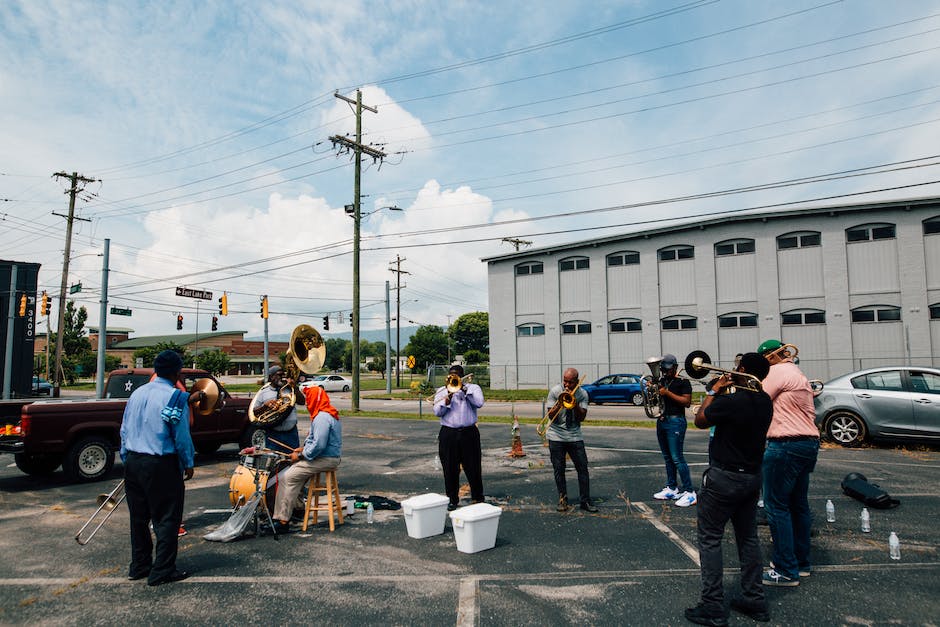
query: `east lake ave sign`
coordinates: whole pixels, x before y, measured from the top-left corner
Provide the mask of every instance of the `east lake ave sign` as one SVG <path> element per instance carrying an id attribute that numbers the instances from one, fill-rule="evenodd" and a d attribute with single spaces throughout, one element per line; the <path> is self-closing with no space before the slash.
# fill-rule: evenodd
<path id="1" fill-rule="evenodd" d="M 213 296 L 212 292 L 210 291 L 201 290 L 183 287 L 176 287 L 176 295 L 193 298 L 207 300 L 211 300 Z"/>

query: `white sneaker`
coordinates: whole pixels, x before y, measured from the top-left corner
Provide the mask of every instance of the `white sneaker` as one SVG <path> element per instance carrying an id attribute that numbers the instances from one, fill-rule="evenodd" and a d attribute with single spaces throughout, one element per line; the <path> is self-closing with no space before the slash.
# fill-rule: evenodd
<path id="1" fill-rule="evenodd" d="M 667 486 L 660 491 L 654 494 L 652 498 L 659 500 L 674 500 L 679 498 L 680 494 L 676 488 L 671 488 Z"/>
<path id="2" fill-rule="evenodd" d="M 688 507 L 697 503 L 697 494 L 693 491 L 688 491 L 679 495 L 675 503 L 676 506 L 683 507 Z"/>

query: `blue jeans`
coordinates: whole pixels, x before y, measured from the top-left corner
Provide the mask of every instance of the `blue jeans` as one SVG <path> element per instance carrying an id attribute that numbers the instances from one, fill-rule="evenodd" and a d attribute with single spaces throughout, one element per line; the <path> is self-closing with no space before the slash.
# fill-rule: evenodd
<path id="1" fill-rule="evenodd" d="M 809 475 L 814 469 L 818 457 L 819 441 L 814 439 L 793 441 L 768 441 L 763 462 L 763 494 L 765 510 L 773 541 L 772 559 L 776 571 L 787 577 L 799 580 L 799 568 L 809 568 L 811 514 L 808 499 Z"/>
<path id="2" fill-rule="evenodd" d="M 684 440 L 688 424 L 685 416 L 665 416 L 657 421 L 657 438 L 665 461 L 667 480 L 667 487 L 677 488 L 677 472 L 682 484 L 678 486 L 680 492 L 693 491 L 689 467 L 683 455 Z"/>

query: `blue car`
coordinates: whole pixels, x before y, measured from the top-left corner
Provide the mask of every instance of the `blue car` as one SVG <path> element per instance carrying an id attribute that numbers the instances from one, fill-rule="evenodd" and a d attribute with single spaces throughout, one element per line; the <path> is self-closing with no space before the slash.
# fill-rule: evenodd
<path id="1" fill-rule="evenodd" d="M 32 393 L 35 395 L 52 395 L 52 384 L 44 378 L 37 376 L 32 376 Z"/>
<path id="2" fill-rule="evenodd" d="M 588 393 L 589 402 L 599 405 L 606 403 L 631 403 L 636 406 L 642 406 L 644 402 L 643 384 L 639 375 L 633 374 L 609 374 L 590 384 L 586 384 L 581 387 Z"/>

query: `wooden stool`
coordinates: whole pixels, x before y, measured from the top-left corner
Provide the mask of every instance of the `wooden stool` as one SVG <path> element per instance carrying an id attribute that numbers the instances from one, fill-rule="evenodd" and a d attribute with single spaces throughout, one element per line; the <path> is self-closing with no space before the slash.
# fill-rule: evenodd
<path id="1" fill-rule="evenodd" d="M 327 470 L 315 473 L 310 479 L 302 529 L 305 533 L 308 527 L 308 521 L 312 510 L 313 514 L 313 524 L 316 525 L 318 521 L 318 515 L 320 511 L 328 512 L 330 531 L 335 531 L 334 514 L 338 519 L 338 523 L 343 525 L 343 503 L 341 502 L 335 470 Z M 325 497 L 326 503 L 320 504 L 321 495 Z M 321 474 L 325 476 L 325 483 L 321 485 Z"/>

